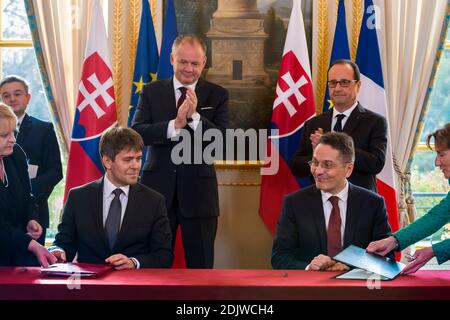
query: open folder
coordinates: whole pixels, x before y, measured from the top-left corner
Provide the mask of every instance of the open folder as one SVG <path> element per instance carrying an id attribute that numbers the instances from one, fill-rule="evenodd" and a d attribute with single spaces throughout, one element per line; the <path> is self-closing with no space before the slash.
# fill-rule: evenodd
<path id="1" fill-rule="evenodd" d="M 402 271 L 405 265 L 396 261 L 393 259 L 369 253 L 365 249 L 352 245 L 351 245 L 335 256 L 333 259 L 352 267 L 358 268 L 360 269 L 353 269 L 336 277 L 336 279 L 372 279 L 376 277 L 381 280 L 392 280 Z"/>
<path id="2" fill-rule="evenodd" d="M 43 266 L 41 269 L 41 274 L 48 276 L 68 277 L 72 276 L 87 277 L 97 277 L 103 274 L 112 270 L 114 268 L 110 265 L 98 264 L 76 263 L 57 263 L 45 268 Z"/>

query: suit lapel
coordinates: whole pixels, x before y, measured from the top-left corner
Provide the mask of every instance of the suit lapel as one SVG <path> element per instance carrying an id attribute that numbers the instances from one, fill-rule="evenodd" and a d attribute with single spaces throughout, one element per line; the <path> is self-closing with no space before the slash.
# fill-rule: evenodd
<path id="1" fill-rule="evenodd" d="M 167 119 L 173 119 L 175 118 L 177 114 L 176 103 L 175 95 L 173 83 L 173 78 L 172 78 L 165 80 L 165 82 L 163 85 L 163 89 L 161 92 L 161 100 L 163 108 L 162 113 L 166 115 Z"/>
<path id="2" fill-rule="evenodd" d="M 127 229 L 132 225 L 134 220 L 134 216 L 138 209 L 137 204 L 140 190 L 141 190 L 139 185 L 135 184 L 136 185 L 131 185 L 129 191 L 127 204 L 119 233 L 114 248 L 115 249 L 121 248 L 122 242 L 126 239 Z"/>
<path id="3" fill-rule="evenodd" d="M 318 126 L 322 128 L 324 132 L 328 132 L 331 131 L 331 127 L 333 111 L 334 110 L 330 109 L 325 113 L 323 115 L 323 122 L 319 124 L 320 125 Z"/>
<path id="4" fill-rule="evenodd" d="M 361 117 L 365 116 L 364 115 L 365 109 L 358 103 L 357 107 L 356 107 L 350 115 L 342 131 L 348 134 L 351 135 L 356 128 L 360 122 Z"/>
<path id="5" fill-rule="evenodd" d="M 206 106 L 206 102 L 208 94 L 209 88 L 201 78 L 200 78 L 197 83 L 195 92 L 197 97 L 198 102 L 197 105 L 197 112 L 199 112 L 201 107 Z"/>
<path id="6" fill-rule="evenodd" d="M 21 124 L 19 133 L 17 137 L 17 143 L 22 146 L 26 140 L 28 135 L 32 128 L 32 121 L 30 117 L 26 114 L 25 115 Z"/>
<path id="7" fill-rule="evenodd" d="M 359 194 L 356 192 L 351 183 L 349 183 L 349 187 L 347 203 L 346 222 L 344 234 L 344 247 L 346 247 L 352 243 L 353 241 L 359 216 L 360 216 L 361 204 L 362 203 L 359 198 Z"/>
<path id="8" fill-rule="evenodd" d="M 322 249 L 322 252 L 326 253 L 327 245 L 327 238 L 326 225 L 324 215 L 323 207 L 322 198 L 320 190 L 314 188 L 310 189 L 312 201 L 311 205 L 312 209 L 310 211 L 313 216 L 313 218 Z"/>
<path id="9" fill-rule="evenodd" d="M 90 203 L 92 210 L 96 226 L 99 234 L 103 241 L 105 246 L 109 249 L 108 241 L 106 235 L 103 224 L 103 177 L 91 185 L 92 191 L 90 194 Z"/>

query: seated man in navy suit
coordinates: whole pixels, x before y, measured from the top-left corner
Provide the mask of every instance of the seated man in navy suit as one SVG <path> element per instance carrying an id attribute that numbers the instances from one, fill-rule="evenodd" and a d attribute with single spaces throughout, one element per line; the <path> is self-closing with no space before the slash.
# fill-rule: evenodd
<path id="1" fill-rule="evenodd" d="M 353 141 L 351 137 L 344 133 L 338 132 L 329 132 L 321 136 L 314 151 L 312 159 L 309 163 L 311 172 L 316 184 L 290 194 L 285 197 L 280 218 L 278 223 L 272 251 L 272 265 L 274 269 L 296 269 L 338 271 L 348 270 L 348 266 L 333 260 L 334 256 L 349 245 L 354 245 L 365 248 L 370 242 L 388 237 L 391 232 L 383 198 L 371 191 L 354 185 L 347 181 L 354 167 L 355 154 Z"/>
<path id="2" fill-rule="evenodd" d="M 173 257 L 171 246 L 171 232 L 167 215 L 164 197 L 155 191 L 139 183 L 138 178 L 142 160 L 142 153 L 144 145 L 141 136 L 131 129 L 114 127 L 107 130 L 100 139 L 100 155 L 106 172 L 105 176 L 98 180 L 70 190 L 55 240 L 54 246 L 49 249 L 51 253 L 57 257 L 59 262 L 72 261 L 77 253 L 77 261 L 87 263 L 108 263 L 113 265 L 116 270 L 139 268 L 167 268 L 171 266 Z"/>
<path id="3" fill-rule="evenodd" d="M 33 195 L 38 206 L 38 221 L 43 228 L 43 232 L 37 241 L 42 244 L 45 244 L 46 230 L 49 226 L 49 214 L 48 199 L 54 188 L 62 178 L 62 167 L 59 147 L 55 131 L 51 122 L 43 121 L 29 115 L 26 112 L 31 96 L 27 82 L 23 79 L 17 76 L 6 76 L 0 83 L 0 95 L 2 100 L 12 108 L 18 120 L 17 127 L 18 132 L 17 137 L 17 142 L 26 153 L 27 161 L 30 168 L 30 177 Z"/>

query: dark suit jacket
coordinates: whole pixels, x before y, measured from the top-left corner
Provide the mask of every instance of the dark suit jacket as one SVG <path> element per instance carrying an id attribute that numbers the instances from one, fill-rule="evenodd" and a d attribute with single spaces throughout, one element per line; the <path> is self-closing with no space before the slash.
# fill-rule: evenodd
<path id="1" fill-rule="evenodd" d="M 56 184 L 62 179 L 62 167 L 59 147 L 55 132 L 51 123 L 42 121 L 26 114 L 21 124 L 19 133 L 17 137 L 17 143 L 21 145 L 26 154 L 28 163 L 39 166 L 37 176 L 31 180 L 32 190 L 39 208 L 39 222 L 46 229 L 49 225 L 49 210 L 47 200 Z"/>
<path id="2" fill-rule="evenodd" d="M 27 235 L 26 225 L 32 219 L 37 220 L 37 209 L 31 192 L 31 188 L 29 179 L 25 154 L 19 145 L 15 144 L 13 153 L 3 159 L 6 173 L 8 178 L 8 188 L 4 184 L 0 182 L 0 265 L 30 265 L 37 264 L 37 260 L 26 250 L 32 238 Z"/>
<path id="3" fill-rule="evenodd" d="M 170 211 L 175 193 L 177 194 L 182 216 L 190 218 L 198 218 L 219 216 L 217 181 L 214 165 L 202 162 L 198 164 L 174 164 L 171 159 L 171 153 L 177 142 L 167 139 L 167 130 L 169 121 L 176 118 L 176 102 L 173 85 L 173 79 L 169 79 L 150 83 L 144 87 L 141 93 L 132 126 L 143 138 L 145 145 L 149 146 L 148 155 L 145 163 L 142 183 L 159 192 L 165 196 L 168 210 Z M 229 125 L 228 114 L 228 94 L 227 90 L 219 86 L 200 79 L 196 86 L 196 93 L 198 101 L 197 110 L 201 117 L 199 125 L 203 132 L 208 129 L 215 128 L 224 132 Z M 194 132 L 187 124 L 186 128 L 192 137 Z M 192 142 L 191 159 L 195 156 Z M 202 149 L 208 144 L 203 143 Z M 200 130 L 199 126 L 196 131 Z"/>
<path id="4" fill-rule="evenodd" d="M 327 254 L 327 234 L 321 192 L 314 186 L 310 186 L 290 194 L 285 197 L 281 215 L 278 223 L 272 251 L 272 265 L 274 269 L 303 269 L 319 254 Z M 344 230 L 343 249 L 352 244 L 365 249 L 370 242 L 388 237 L 391 233 L 385 206 L 383 198 L 372 192 L 357 186 L 349 184 L 345 231 Z"/>
<path id="5" fill-rule="evenodd" d="M 364 108 L 358 103 L 357 107 L 353 110 L 342 131 L 353 137 L 355 148 L 355 161 L 353 173 L 349 178 L 350 182 L 357 185 L 371 190 L 376 191 L 376 175 L 381 171 L 384 166 L 386 156 L 387 138 L 387 123 L 384 117 L 378 114 Z M 311 142 L 309 137 L 316 129 L 321 128 L 326 132 L 331 131 L 331 127 L 333 110 L 330 110 L 309 120 L 305 123 L 298 150 L 292 159 L 290 166 L 293 174 L 298 177 L 310 177 L 312 178 L 308 161 L 312 159 L 313 152 Z"/>
<path id="6" fill-rule="evenodd" d="M 77 262 L 105 264 L 105 259 L 114 254 L 119 253 L 138 259 L 142 268 L 163 268 L 171 266 L 173 257 L 171 247 L 171 234 L 165 206 L 163 196 L 139 183 L 130 187 L 129 196 L 127 206 L 114 249 L 110 250 L 103 224 L 103 178 L 80 187 L 72 189 L 69 193 L 55 240 L 54 245 L 64 249 L 66 253 L 67 261 L 72 261 L 78 252 Z"/>

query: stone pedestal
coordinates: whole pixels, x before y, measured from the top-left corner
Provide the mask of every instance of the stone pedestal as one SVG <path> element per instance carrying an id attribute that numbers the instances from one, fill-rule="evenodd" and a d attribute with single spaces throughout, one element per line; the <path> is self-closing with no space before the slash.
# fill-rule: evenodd
<path id="1" fill-rule="evenodd" d="M 213 18 L 211 22 L 211 28 L 207 35 L 211 42 L 211 66 L 208 71 L 207 75 L 207 79 L 211 81 L 222 85 L 226 87 L 262 87 L 268 82 L 268 76 L 264 69 L 264 42 L 267 36 L 263 28 L 263 20 L 256 6 L 256 0 L 219 0 L 218 5 L 218 10 L 213 14 Z"/>

